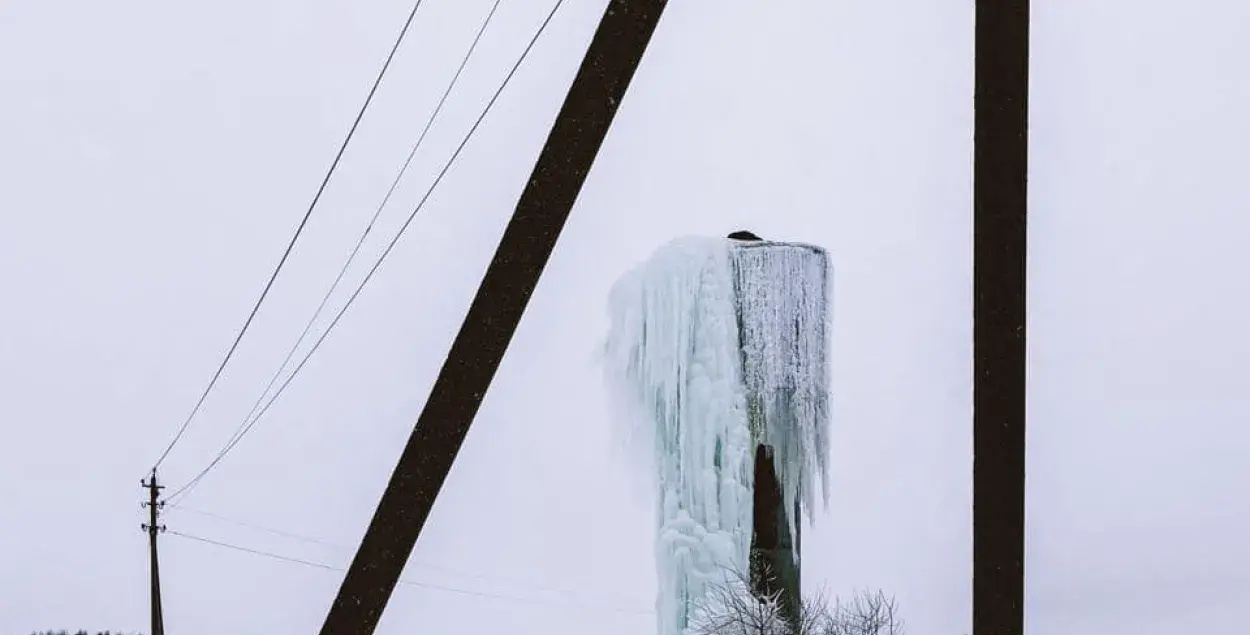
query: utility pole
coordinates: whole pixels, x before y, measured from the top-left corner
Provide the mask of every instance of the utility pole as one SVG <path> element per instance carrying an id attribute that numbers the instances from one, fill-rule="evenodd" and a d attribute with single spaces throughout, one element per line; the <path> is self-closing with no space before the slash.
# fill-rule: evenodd
<path id="1" fill-rule="evenodd" d="M 164 501 L 159 501 L 159 491 L 165 488 L 157 483 L 156 472 L 154 468 L 148 481 L 141 480 L 141 484 L 149 493 L 148 500 L 141 503 L 141 507 L 149 509 L 149 519 L 147 523 L 141 524 L 141 529 L 148 533 L 150 550 L 151 614 L 151 630 L 150 635 L 164 635 L 159 573 L 157 543 L 157 536 L 166 530 L 165 525 L 158 525 L 159 510 L 164 507 Z"/>
<path id="2" fill-rule="evenodd" d="M 521 197 L 396 467 L 322 627 L 320 635 L 372 635 L 525 310 L 661 16 L 667 0 L 610 0 Z"/>

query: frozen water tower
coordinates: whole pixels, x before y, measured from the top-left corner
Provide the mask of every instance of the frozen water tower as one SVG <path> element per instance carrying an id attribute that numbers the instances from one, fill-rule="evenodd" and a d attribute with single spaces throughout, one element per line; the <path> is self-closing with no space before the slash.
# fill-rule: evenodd
<path id="1" fill-rule="evenodd" d="M 824 494 L 829 415 L 828 334 L 830 268 L 826 251 L 813 245 L 765 241 L 744 230 L 725 239 L 687 238 L 669 243 L 615 285 L 610 302 L 612 324 L 606 346 L 607 374 L 616 402 L 613 409 L 634 447 L 641 450 L 657 492 L 658 529 L 656 551 L 660 590 L 657 605 L 660 635 L 681 635 L 710 585 L 724 580 L 727 572 L 749 573 L 754 593 L 763 596 L 779 592 L 784 612 L 796 617 L 800 598 L 800 528 L 802 512 L 811 510 L 817 486 Z"/>

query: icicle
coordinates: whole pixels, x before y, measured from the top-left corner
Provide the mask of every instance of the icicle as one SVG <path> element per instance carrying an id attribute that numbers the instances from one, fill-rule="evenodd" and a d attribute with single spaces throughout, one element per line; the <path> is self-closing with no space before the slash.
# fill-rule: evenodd
<path id="1" fill-rule="evenodd" d="M 759 406 L 765 425 L 755 432 L 757 439 L 774 448 L 792 536 L 796 531 L 795 500 L 810 513 L 814 503 L 815 480 L 819 477 L 822 493 L 827 493 L 825 460 L 828 454 L 829 388 L 827 353 L 827 318 L 828 262 L 823 250 L 807 245 L 788 243 L 737 243 L 731 251 L 734 271 L 745 389 L 750 401 Z"/>
<path id="2" fill-rule="evenodd" d="M 708 584 L 722 580 L 726 569 L 745 570 L 751 538 L 754 449 L 759 442 L 775 447 L 788 517 L 794 530 L 796 500 L 810 510 L 813 478 L 819 474 L 823 490 L 828 400 L 825 352 L 827 264 L 823 250 L 807 246 L 776 243 L 738 243 L 722 239 L 684 238 L 659 249 L 649 261 L 617 282 L 610 297 L 611 328 L 605 347 L 606 374 L 613 397 L 613 411 L 625 440 L 649 469 L 656 490 L 659 531 L 656 551 L 660 591 L 657 607 L 661 635 L 678 635 L 688 624 L 696 604 L 705 596 Z"/>

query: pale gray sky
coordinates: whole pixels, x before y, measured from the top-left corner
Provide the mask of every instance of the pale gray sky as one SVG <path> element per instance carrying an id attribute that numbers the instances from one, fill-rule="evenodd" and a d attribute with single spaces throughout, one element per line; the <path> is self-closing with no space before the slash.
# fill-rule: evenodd
<path id="1" fill-rule="evenodd" d="M 1238 635 L 1245 632 L 1244 608 L 1250 603 L 1250 519 L 1245 498 L 1250 478 L 1250 434 L 1244 430 L 1250 403 L 1245 364 L 1250 352 L 1246 302 L 1250 292 L 1246 247 L 1250 229 L 1244 185 L 1250 108 L 1250 5 L 1232 1 L 1170 2 L 1052 0 L 1034 3 L 1031 117 L 1027 591 L 1028 631 L 1033 635 L 1139 635 L 1183 633 Z"/>
<path id="2" fill-rule="evenodd" d="M 876 586 L 897 594 L 915 634 L 956 635 L 970 631 L 972 1 L 687 0 L 671 4 L 404 576 L 413 580 L 525 600 L 513 601 L 411 587 L 397 589 L 379 633 L 652 633 L 654 617 L 605 609 L 650 610 L 655 590 L 650 502 L 631 493 L 625 465 L 612 462 L 600 378 L 590 359 L 604 328 L 607 289 L 624 270 L 676 235 L 751 229 L 765 236 L 827 245 L 835 265 L 832 501 L 804 537 L 805 584 L 841 592 Z M 11 2 L 0 5 L 0 298 L 1 465 L 0 632 L 22 634 L 38 628 L 147 630 L 147 566 L 138 481 L 192 406 L 280 253 L 406 14 L 408 0 L 355 3 L 283 0 L 230 0 L 216 3 Z M 367 522 L 536 157 L 606 0 L 566 0 L 566 6 L 395 252 L 299 379 L 231 456 L 186 501 L 190 507 L 338 543 L 355 544 Z M 339 172 L 222 383 L 165 465 L 165 479 L 179 485 L 211 458 L 242 417 L 334 275 L 449 78 L 491 0 L 427 0 Z M 167 627 L 184 635 L 299 633 L 318 629 L 342 575 L 166 536 L 162 543 Z M 548 0 L 507 0 L 365 253 L 366 265 L 414 204 L 549 8 Z M 170 529 L 340 566 L 352 552 L 300 543 L 186 513 L 169 513 Z"/>

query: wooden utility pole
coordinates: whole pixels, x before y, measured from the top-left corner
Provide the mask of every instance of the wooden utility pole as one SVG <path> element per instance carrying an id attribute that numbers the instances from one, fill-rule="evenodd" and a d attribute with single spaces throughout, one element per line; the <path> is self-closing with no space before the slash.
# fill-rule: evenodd
<path id="1" fill-rule="evenodd" d="M 321 635 L 372 635 L 530 299 L 666 5 L 666 0 L 610 0 L 503 236 L 384 493 L 321 630 Z"/>
<path id="2" fill-rule="evenodd" d="M 141 480 L 141 485 L 148 490 L 149 496 L 148 500 L 140 504 L 149 510 L 149 521 L 141 525 L 142 529 L 148 533 L 150 549 L 151 619 L 151 635 L 164 635 L 157 546 L 157 538 L 158 534 L 165 531 L 165 526 L 158 524 L 159 510 L 164 507 L 164 502 L 159 500 L 159 492 L 165 487 L 158 484 L 154 468 L 148 481 Z"/>

